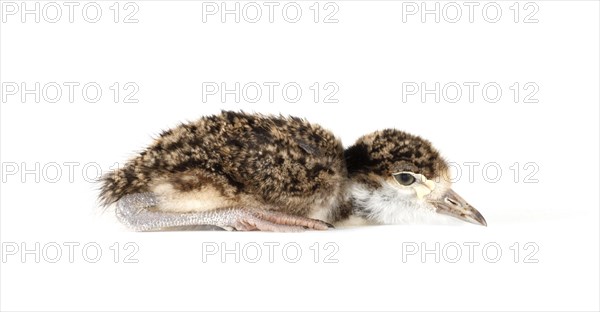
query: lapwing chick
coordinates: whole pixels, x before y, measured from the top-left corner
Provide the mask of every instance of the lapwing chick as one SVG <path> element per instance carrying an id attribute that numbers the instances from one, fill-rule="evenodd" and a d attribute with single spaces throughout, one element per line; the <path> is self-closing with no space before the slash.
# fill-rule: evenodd
<path id="1" fill-rule="evenodd" d="M 279 231 L 326 230 L 336 225 L 359 224 L 394 224 L 413 223 L 425 220 L 433 215 L 445 214 L 471 223 L 487 225 L 482 215 L 452 190 L 448 181 L 448 165 L 427 140 L 401 131 L 389 129 L 363 136 L 353 145 L 346 149 L 335 135 L 320 126 L 295 117 L 270 116 L 237 112 L 223 112 L 217 115 L 204 117 L 194 122 L 185 123 L 164 132 L 148 147 L 121 168 L 102 177 L 100 199 L 105 207 L 115 203 L 117 218 L 132 229 L 142 231 L 184 229 L 209 229 Z"/>

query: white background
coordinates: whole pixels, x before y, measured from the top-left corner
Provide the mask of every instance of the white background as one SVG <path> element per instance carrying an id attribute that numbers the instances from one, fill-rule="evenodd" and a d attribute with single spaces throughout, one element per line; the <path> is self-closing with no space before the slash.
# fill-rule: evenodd
<path id="1" fill-rule="evenodd" d="M 599 130 L 599 6 L 597 1 L 537 1 L 536 23 L 522 23 L 529 10 L 521 1 L 519 23 L 514 23 L 513 1 L 496 2 L 503 11 L 498 23 L 486 22 L 480 9 L 488 2 L 478 2 L 471 24 L 465 4 L 459 22 L 435 21 L 431 14 L 424 23 L 418 15 L 403 17 L 402 1 L 338 1 L 337 23 L 321 23 L 327 12 L 322 1 L 320 23 L 313 22 L 312 2 L 297 2 L 304 12 L 298 23 L 285 22 L 281 14 L 282 1 L 275 10 L 274 23 L 269 23 L 265 6 L 259 23 L 234 22 L 232 16 L 223 24 L 217 14 L 202 21 L 202 1 L 138 1 L 137 23 L 121 23 L 128 11 L 121 1 L 119 23 L 113 21 L 112 1 L 97 1 L 104 13 L 97 23 L 85 22 L 80 9 L 88 2 L 77 2 L 73 23 L 69 23 L 66 6 L 58 23 L 34 22 L 34 16 L 3 15 L 0 32 L 1 76 L 4 91 L 10 83 L 43 84 L 54 82 L 98 83 L 104 92 L 98 103 L 87 102 L 76 88 L 74 103 L 69 103 L 66 92 L 58 103 L 5 94 L 1 106 L 1 150 L 2 174 L 0 231 L 2 244 L 0 308 L 4 310 L 338 310 L 599 310 Z M 333 130 L 347 146 L 361 135 L 390 126 L 426 137 L 463 171 L 454 188 L 485 215 L 489 227 L 425 225 L 368 227 L 296 234 L 187 232 L 135 233 L 122 228 L 110 212 L 99 214 L 96 199 L 98 185 L 87 181 L 81 168 L 88 163 L 97 164 L 104 170 L 124 161 L 152 141 L 152 136 L 180 122 L 225 109 L 298 115 Z M 230 95 L 223 104 L 217 95 L 202 101 L 202 82 L 233 83 L 297 82 L 304 92 L 296 104 L 284 100 L 278 88 L 274 104 L 264 98 L 257 103 L 235 102 Z M 435 102 L 431 94 L 423 104 L 418 95 L 402 100 L 402 82 L 424 82 L 432 89 L 435 82 L 479 82 L 473 103 L 468 103 L 466 91 L 459 103 Z M 214 243 L 220 247 L 251 246 L 263 246 L 259 263 L 236 262 L 233 256 L 203 255 L 203 244 Z M 109 87 L 115 83 L 136 83 L 138 103 L 124 103 L 124 90 L 115 104 Z M 336 103 L 323 103 L 324 90 L 317 104 L 309 87 L 316 82 L 337 84 Z M 511 84 L 536 83 L 538 103 L 524 103 L 525 89 L 515 104 Z M 481 86 L 493 81 L 502 87 L 502 98 L 494 104 L 481 96 Z M 438 242 L 442 256 L 438 263 L 433 255 L 403 255 L 403 246 L 434 248 Z M 282 245 L 294 242 L 303 249 L 299 262 L 291 263 L 282 256 Z M 82 245 L 95 243 L 103 249 L 98 262 L 89 264 L 82 255 Z M 486 261 L 481 249 L 486 243 L 503 248 L 497 262 Z M 126 242 L 137 243 L 136 263 L 124 263 Z M 340 248 L 333 257 L 338 263 L 325 263 L 327 241 Z M 485 176 L 482 167 L 489 162 L 502 168 L 502 175 L 495 184 L 493 167 Z M 528 241 L 540 248 L 531 259 L 538 263 L 525 263 Z M 280 242 L 270 264 L 264 242 Z M 32 249 L 40 242 L 41 259 L 22 253 L 22 247 Z M 524 168 L 525 163 L 536 163 L 535 183 L 524 183 L 534 167 Z M 55 252 L 54 243 L 61 246 L 62 256 L 57 263 L 49 263 Z M 65 242 L 78 243 L 71 264 Z M 465 242 L 478 243 L 471 264 Z M 458 263 L 447 262 L 459 245 L 463 253 Z M 116 264 L 110 247 L 117 242 L 121 251 Z M 479 162 L 470 180 L 466 162 Z M 315 264 L 311 247 L 317 242 L 321 251 Z M 66 162 L 77 162 L 71 182 Z M 20 176 L 24 169 L 34 169 L 39 162 L 39 172 Z M 517 263 L 510 247 L 519 242 Z M 62 169 L 57 183 L 54 162 Z M 7 250 L 16 245 L 19 249 L 14 256 Z M 514 162 L 520 169 L 515 182 Z M 93 166 L 87 176 L 97 176 Z"/>

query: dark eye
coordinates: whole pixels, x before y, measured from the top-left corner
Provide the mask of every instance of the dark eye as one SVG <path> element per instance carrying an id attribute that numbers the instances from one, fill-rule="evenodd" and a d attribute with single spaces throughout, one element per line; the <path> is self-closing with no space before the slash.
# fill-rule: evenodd
<path id="1" fill-rule="evenodd" d="M 399 184 L 407 186 L 413 184 L 415 181 L 415 177 L 412 175 L 408 173 L 398 173 L 400 174 L 395 174 L 394 177 L 397 181 Z"/>

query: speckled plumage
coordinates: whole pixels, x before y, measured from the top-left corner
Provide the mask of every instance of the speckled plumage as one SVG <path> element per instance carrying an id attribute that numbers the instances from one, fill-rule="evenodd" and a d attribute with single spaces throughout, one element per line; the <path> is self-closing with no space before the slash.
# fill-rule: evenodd
<path id="1" fill-rule="evenodd" d="M 255 205 L 298 215 L 306 216 L 315 205 L 320 205 L 334 197 L 340 197 L 347 174 L 344 162 L 342 144 L 331 132 L 300 118 L 239 113 L 235 112 L 224 112 L 219 115 L 205 117 L 163 132 L 154 143 L 119 170 L 104 177 L 101 195 L 104 204 L 113 203 L 126 194 L 149 192 L 152 184 L 159 180 L 169 182 L 182 192 L 194 192 L 211 185 L 225 198 L 239 205 Z"/>
<path id="2" fill-rule="evenodd" d="M 345 150 L 345 156 L 346 164 L 350 177 L 368 184 L 374 183 L 372 175 L 389 177 L 395 172 L 408 171 L 421 174 L 430 179 L 444 177 L 448 169 L 447 164 L 436 149 L 426 140 L 414 135 L 393 129 L 385 129 L 364 136 L 358 139 L 356 143 Z M 372 187 L 379 187 L 376 182 Z"/>
<path id="3" fill-rule="evenodd" d="M 291 215 L 314 218 L 329 222 L 340 222 L 354 215 L 368 216 L 370 207 L 360 207 L 351 192 L 379 194 L 372 192 L 389 184 L 394 179 L 391 174 L 401 171 L 409 171 L 431 179 L 441 176 L 449 167 L 427 140 L 398 130 L 388 129 L 361 137 L 356 143 L 345 150 L 340 140 L 331 132 L 300 118 L 225 111 L 220 114 L 201 118 L 194 122 L 185 123 L 164 132 L 147 148 L 121 168 L 103 177 L 100 198 L 105 206 L 111 204 L 127 195 L 150 192 L 162 197 L 166 204 L 158 210 L 181 213 L 239 207 L 267 211 L 276 211 Z"/>

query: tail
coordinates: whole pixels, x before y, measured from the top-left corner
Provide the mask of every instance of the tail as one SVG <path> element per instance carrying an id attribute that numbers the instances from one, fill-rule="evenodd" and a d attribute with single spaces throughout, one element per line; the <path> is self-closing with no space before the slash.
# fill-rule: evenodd
<path id="1" fill-rule="evenodd" d="M 101 185 L 100 188 L 99 200 L 101 205 L 106 207 L 116 202 L 124 196 L 130 194 L 143 192 L 145 188 L 145 184 L 140 177 L 131 166 L 127 166 L 115 170 L 104 175 L 100 180 Z"/>

